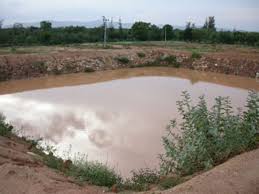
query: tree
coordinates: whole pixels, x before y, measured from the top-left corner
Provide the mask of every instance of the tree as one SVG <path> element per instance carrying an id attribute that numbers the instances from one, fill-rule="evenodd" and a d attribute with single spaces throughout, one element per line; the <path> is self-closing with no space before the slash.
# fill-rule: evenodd
<path id="1" fill-rule="evenodd" d="M 216 30 L 215 23 L 215 17 L 213 16 L 209 16 L 211 17 L 206 18 L 205 24 L 204 24 L 203 28 L 206 29 L 214 31 Z"/>
<path id="2" fill-rule="evenodd" d="M 2 18 L 0 21 L 0 29 L 2 29 L 3 24 L 4 20 Z"/>
<path id="3" fill-rule="evenodd" d="M 52 26 L 52 23 L 48 21 L 41 21 L 40 24 L 40 28 L 45 31 L 50 30 L 51 30 Z"/>
<path id="4" fill-rule="evenodd" d="M 122 21 L 120 17 L 119 19 L 119 36 L 120 40 L 122 40 L 124 36 L 123 30 Z"/>
<path id="5" fill-rule="evenodd" d="M 167 24 L 165 25 L 164 25 L 162 29 L 163 33 L 163 37 L 165 38 L 165 34 L 166 34 L 166 38 L 167 40 L 171 40 L 174 36 L 173 27 L 171 25 Z"/>
<path id="6" fill-rule="evenodd" d="M 184 40 L 188 41 L 192 41 L 192 29 L 193 31 L 192 27 L 192 23 L 191 22 L 187 22 L 186 27 L 184 31 L 184 32 L 183 36 Z"/>
<path id="7" fill-rule="evenodd" d="M 142 22 L 135 22 L 132 27 L 131 30 L 131 34 L 132 32 L 133 38 L 136 38 L 134 39 L 144 41 L 148 40 L 149 33 L 150 27 L 151 29 L 151 25 L 150 23 Z"/>
<path id="8" fill-rule="evenodd" d="M 19 29 L 23 28 L 23 24 L 21 23 L 14 23 L 13 28 L 15 29 Z"/>
<path id="9" fill-rule="evenodd" d="M 161 29 L 157 26 L 155 25 L 151 25 L 149 31 L 148 41 L 149 40 L 161 40 Z"/>

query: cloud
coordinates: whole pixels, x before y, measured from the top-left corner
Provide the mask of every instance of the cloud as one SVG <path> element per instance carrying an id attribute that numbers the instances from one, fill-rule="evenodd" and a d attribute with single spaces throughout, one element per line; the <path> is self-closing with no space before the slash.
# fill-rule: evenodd
<path id="1" fill-rule="evenodd" d="M 189 0 L 183 0 L 179 1 L 173 0 L 162 0 L 160 1 L 152 0 L 87 0 L 34 0 L 0 0 L 0 18 L 5 18 L 5 23 L 22 22 L 29 22 L 43 20 L 75 20 L 86 21 L 100 19 L 102 15 L 117 18 L 122 17 L 124 22 L 133 22 L 139 20 L 144 20 L 158 24 L 170 23 L 176 25 L 184 25 L 187 20 L 191 18 L 198 24 L 202 24 L 206 16 L 213 15 L 216 17 L 217 24 L 221 27 L 226 26 L 230 27 L 239 26 L 249 29 L 257 29 L 258 15 L 259 1 L 255 0 L 249 0 L 245 1 L 241 0 L 230 0 L 226 1 L 222 0 L 215 1 L 211 0 L 199 0 L 195 1 Z"/>

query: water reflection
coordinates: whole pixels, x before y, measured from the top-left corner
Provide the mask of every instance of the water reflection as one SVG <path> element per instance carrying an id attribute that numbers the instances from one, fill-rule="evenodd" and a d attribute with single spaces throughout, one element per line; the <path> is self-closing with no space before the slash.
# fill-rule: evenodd
<path id="1" fill-rule="evenodd" d="M 247 90 L 199 81 L 199 82 L 173 77 L 149 76 L 145 77 L 139 77 L 93 84 L 31 91 L 26 92 L 2 95 L 0 97 L 0 110 L 6 115 L 8 119 L 16 128 L 23 129 L 25 135 L 37 137 L 41 137 L 57 145 L 60 156 L 72 144 L 71 153 L 79 152 L 88 154 L 89 160 L 98 160 L 109 164 L 118 168 L 123 175 L 127 175 L 133 169 L 145 167 L 156 167 L 158 163 L 157 155 L 163 151 L 161 143 L 161 137 L 164 133 L 165 127 L 170 119 L 179 117 L 177 114 L 176 101 L 180 99 L 181 91 L 188 90 L 196 101 L 200 95 L 205 94 L 209 105 L 212 105 L 213 99 L 217 96 L 230 96 L 234 107 L 243 107 L 247 96 Z"/>

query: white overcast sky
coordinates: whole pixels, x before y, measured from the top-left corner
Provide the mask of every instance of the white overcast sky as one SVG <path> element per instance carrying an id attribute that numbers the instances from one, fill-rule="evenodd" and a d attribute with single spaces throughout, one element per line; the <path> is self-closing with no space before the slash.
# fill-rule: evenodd
<path id="1" fill-rule="evenodd" d="M 67 21 L 85 21 L 100 20 L 103 15 L 114 18 L 115 20 L 121 17 L 124 23 L 128 22 L 130 23 L 141 20 L 157 24 L 163 24 L 168 23 L 174 25 L 185 25 L 186 21 L 190 20 L 196 23 L 196 25 L 203 25 L 206 16 L 215 16 L 216 20 L 216 24 L 218 28 L 239 29 L 253 31 L 259 31 L 259 0 L 0 0 L 0 19 L 4 19 L 6 24 L 11 24 L 15 22 L 32 22 L 44 20 Z"/>

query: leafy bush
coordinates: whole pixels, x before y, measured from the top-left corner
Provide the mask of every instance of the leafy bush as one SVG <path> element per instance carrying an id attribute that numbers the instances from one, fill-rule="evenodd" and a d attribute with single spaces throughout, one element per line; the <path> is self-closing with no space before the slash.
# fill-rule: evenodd
<path id="1" fill-rule="evenodd" d="M 11 135 L 11 133 L 13 129 L 13 127 L 5 122 L 5 118 L 3 114 L 1 112 L 0 115 L 0 135 L 3 136 L 8 136 L 10 133 Z"/>
<path id="2" fill-rule="evenodd" d="M 160 179 L 160 175 L 158 171 L 147 168 L 143 169 L 141 169 L 137 171 L 131 171 L 132 175 L 131 179 L 126 180 L 126 181 L 124 184 L 124 188 L 131 190 L 138 191 L 144 191 L 149 190 L 149 186 L 152 184 L 156 184 L 158 183 Z"/>
<path id="3" fill-rule="evenodd" d="M 177 60 L 176 56 L 170 55 L 165 55 L 163 56 L 162 56 L 157 59 L 157 63 L 162 64 L 163 64 L 175 67 L 175 68 L 179 68 L 180 67 L 180 63 L 177 62 Z"/>
<path id="4" fill-rule="evenodd" d="M 116 57 L 116 59 L 119 63 L 126 64 L 127 64 L 131 61 L 125 56 L 119 56 L 121 57 Z"/>
<path id="5" fill-rule="evenodd" d="M 229 98 L 219 97 L 215 98 L 215 104 L 210 111 L 208 108 L 204 96 L 202 96 L 196 106 L 191 106 L 191 99 L 189 93 L 183 92 L 183 100 L 177 102 L 179 111 L 182 116 L 183 122 L 179 125 L 182 133 L 180 136 L 173 133 L 172 129 L 177 128 L 177 123 L 173 119 L 168 127 L 168 136 L 163 137 L 163 142 L 165 150 L 165 154 L 161 156 L 161 172 L 166 173 L 173 172 L 182 175 L 189 175 L 201 170 L 208 169 L 215 165 L 223 162 L 233 156 L 242 152 L 256 147 L 256 134 L 258 133 L 259 125 L 259 95 L 255 92 L 250 92 L 247 101 L 247 110 L 242 113 L 234 114 L 231 107 Z"/>
<path id="6" fill-rule="evenodd" d="M 95 72 L 95 69 L 91 67 L 85 67 L 84 70 L 84 72 L 88 73 Z"/>
<path id="7" fill-rule="evenodd" d="M 137 54 L 139 58 L 143 58 L 147 55 L 146 54 L 142 52 L 138 52 Z"/>
<path id="8" fill-rule="evenodd" d="M 47 67 L 43 61 L 36 61 L 32 63 L 32 68 L 36 71 L 40 73 L 46 73 L 47 71 Z"/>
<path id="9" fill-rule="evenodd" d="M 193 51 L 195 52 L 192 52 L 191 58 L 194 59 L 200 59 L 202 57 L 200 53 Z"/>

